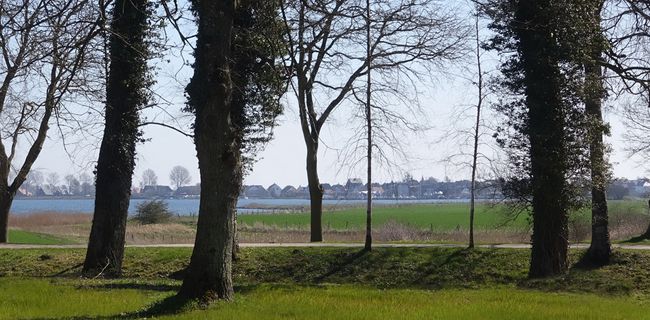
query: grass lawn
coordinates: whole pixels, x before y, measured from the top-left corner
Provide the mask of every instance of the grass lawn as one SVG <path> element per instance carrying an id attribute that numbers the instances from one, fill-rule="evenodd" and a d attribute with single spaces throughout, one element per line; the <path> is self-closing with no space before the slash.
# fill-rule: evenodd
<path id="1" fill-rule="evenodd" d="M 14 244 L 28 244 L 51 245 L 76 244 L 76 242 L 66 239 L 46 234 L 32 232 L 21 230 L 14 229 L 10 229 L 8 235 L 9 239 L 9 243 Z"/>
<path id="2" fill-rule="evenodd" d="M 237 300 L 233 303 L 218 303 L 204 310 L 192 305 L 179 307 L 171 298 L 179 287 L 182 274 L 191 253 L 190 248 L 127 248 L 125 255 L 123 280 L 92 280 L 79 278 L 79 267 L 84 257 L 84 249 L 0 249 L 0 319 L 103 319 L 157 317 L 173 319 L 487 319 L 650 319 L 650 252 L 617 250 L 611 265 L 599 269 L 587 270 L 573 268 L 564 276 L 532 281 L 526 278 L 529 256 L 529 250 L 499 249 L 464 250 L 449 248 L 377 248 L 368 254 L 350 248 L 243 248 L 234 268 Z M 570 256 L 572 262 L 577 262 L 584 251 L 572 250 Z"/>
<path id="3" fill-rule="evenodd" d="M 206 309 L 186 307 L 176 308 L 170 302 L 178 284 L 162 284 L 158 281 L 142 281 L 135 283 L 112 281 L 21 279 L 0 279 L 0 319 L 101 319 L 154 317 L 164 319 L 506 319 L 650 319 L 650 305 L 645 297 L 609 297 L 592 294 L 562 293 L 553 293 L 502 286 L 482 289 L 445 289 L 441 290 L 399 289 L 382 290 L 364 286 L 342 285 L 329 285 L 307 286 L 267 284 L 239 287 L 234 303 L 218 303 Z"/>

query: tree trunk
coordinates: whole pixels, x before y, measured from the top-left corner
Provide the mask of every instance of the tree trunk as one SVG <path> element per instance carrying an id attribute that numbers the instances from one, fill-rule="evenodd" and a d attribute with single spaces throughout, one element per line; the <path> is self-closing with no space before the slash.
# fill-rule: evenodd
<path id="1" fill-rule="evenodd" d="M 565 117 L 562 104 L 560 85 L 561 75 L 559 71 L 556 44 L 553 33 L 549 1 L 519 1 L 514 15 L 517 22 L 515 31 L 519 39 L 519 52 L 524 75 L 526 102 L 528 109 L 528 131 L 530 147 L 533 223 L 532 246 L 529 277 L 545 277 L 561 274 L 567 270 L 568 230 L 568 206 L 566 174 L 567 168 L 567 153 L 564 146 L 565 136 Z"/>
<path id="2" fill-rule="evenodd" d="M 239 233 L 237 225 L 237 213 L 235 212 L 233 221 L 233 234 L 234 232 L 233 239 L 232 257 L 233 261 L 234 261 L 238 260 L 240 248 L 239 243 Z"/>
<path id="3" fill-rule="evenodd" d="M 371 36 L 370 1 L 366 0 L 366 34 L 367 38 L 366 45 L 367 60 L 369 65 L 367 75 L 366 102 L 367 139 L 367 200 L 366 223 L 366 233 L 364 249 L 367 251 L 372 251 L 372 149 L 373 145 L 372 140 L 372 132 L 371 87 L 371 67 L 372 62 L 371 57 Z"/>
<path id="4" fill-rule="evenodd" d="M 319 180 L 317 168 L 317 145 L 307 145 L 307 170 L 309 190 L 310 194 L 311 228 L 311 233 L 310 242 L 323 242 L 322 225 L 322 212 L 323 208 L 322 204 L 323 200 L 323 190 Z"/>
<path id="5" fill-rule="evenodd" d="M 96 170 L 96 191 L 93 221 L 83 272 L 88 273 L 102 272 L 109 276 L 120 276 L 125 242 L 125 233 L 132 183 L 132 177 L 135 165 L 135 148 L 139 133 L 139 121 L 138 110 L 146 101 L 143 91 L 146 84 L 147 67 L 144 41 L 147 30 L 147 0 L 119 0 L 114 4 L 110 41 L 110 70 L 107 86 L 107 98 L 105 118 L 105 127 Z"/>
<path id="6" fill-rule="evenodd" d="M 475 126 L 474 129 L 474 135 L 471 174 L 471 185 L 469 233 L 469 241 L 468 248 L 474 248 L 474 229 L 475 207 L 476 183 L 477 166 L 480 128 L 481 111 L 483 99 L 483 77 L 482 70 L 480 38 L 479 17 L 477 14 L 475 21 L 476 41 L 476 53 L 478 77 L 477 86 L 478 92 L 478 96 Z"/>
<path id="7" fill-rule="evenodd" d="M 645 230 L 645 232 L 640 236 L 645 239 L 650 239 L 650 223 Z M 648 200 L 648 211 L 650 214 L 650 200 Z"/>
<path id="8" fill-rule="evenodd" d="M 6 191 L 0 191 L 0 243 L 7 243 L 9 239 L 8 238 L 8 222 L 9 214 L 12 204 L 14 196 L 11 192 L 4 190 Z"/>
<path id="9" fill-rule="evenodd" d="M 193 253 L 182 285 L 178 295 L 184 298 L 197 298 L 207 301 L 216 299 L 231 300 L 234 294 L 232 280 L 232 257 L 234 241 L 234 218 L 237 200 L 242 182 L 241 153 L 237 129 L 233 127 L 231 117 L 233 112 L 231 103 L 232 83 L 230 74 L 231 40 L 236 1 L 205 1 L 193 0 L 192 5 L 199 21 L 195 55 L 194 74 L 187 90 L 189 97 L 189 106 L 196 113 L 195 130 L 195 141 L 201 177 L 201 194 L 196 238 Z"/>
<path id="10" fill-rule="evenodd" d="M 604 265 L 609 262 L 611 253 L 611 246 L 609 237 L 608 222 L 608 208 L 606 195 L 607 177 L 607 165 L 604 156 L 605 147 L 603 141 L 604 126 L 602 116 L 602 98 L 604 89 L 602 81 L 602 70 L 595 60 L 586 65 L 585 69 L 586 75 L 587 97 L 585 103 L 585 110 L 589 121 L 588 125 L 590 149 L 590 157 L 592 188 L 592 232 L 591 243 L 587 253 L 587 257 L 591 263 L 599 265 Z M 595 59 L 600 59 L 600 54 L 599 52 L 593 56 Z"/>

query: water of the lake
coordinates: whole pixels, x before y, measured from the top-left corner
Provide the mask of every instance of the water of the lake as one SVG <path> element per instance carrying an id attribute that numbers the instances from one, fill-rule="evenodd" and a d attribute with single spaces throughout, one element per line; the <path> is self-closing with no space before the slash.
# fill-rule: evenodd
<path id="1" fill-rule="evenodd" d="M 26 214 L 42 212 L 83 213 L 92 213 L 94 206 L 94 199 L 15 199 L 11 211 L 12 214 Z M 276 208 L 300 206 L 309 207 L 309 199 L 239 199 L 238 204 L 239 212 L 243 214 L 256 212 L 255 207 Z M 167 199 L 170 211 L 178 215 L 191 215 L 198 213 L 199 199 Z M 379 200 L 374 200 L 374 204 L 381 205 L 416 203 L 435 203 L 468 202 L 464 199 L 454 200 Z M 324 206 L 344 206 L 357 205 L 361 206 L 365 204 L 365 200 L 324 200 Z M 132 199 L 130 205 L 129 210 L 131 214 L 135 211 L 137 204 L 148 200 L 140 199 Z M 269 212 L 267 209 L 262 212 Z"/>

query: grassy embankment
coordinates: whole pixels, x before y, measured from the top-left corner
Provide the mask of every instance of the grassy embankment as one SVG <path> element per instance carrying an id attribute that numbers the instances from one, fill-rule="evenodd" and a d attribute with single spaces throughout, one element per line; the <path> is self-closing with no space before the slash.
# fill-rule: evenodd
<path id="1" fill-rule="evenodd" d="M 572 269 L 566 276 L 542 280 L 526 280 L 529 251 L 525 250 L 466 250 L 434 248 L 381 248 L 362 255 L 354 249 L 326 248 L 296 249 L 288 248 L 244 249 L 235 267 L 236 301 L 231 304 L 220 303 L 203 310 L 187 305 L 179 309 L 171 297 L 181 284 L 177 279 L 189 258 L 190 250 L 186 248 L 132 248 L 127 250 L 125 262 L 125 280 L 101 280 L 79 279 L 75 268 L 83 259 L 83 249 L 0 250 L 0 319 L 97 319 L 156 317 L 179 319 L 223 318 L 252 319 L 544 319 L 558 317 L 565 319 L 650 319 L 650 253 L 622 251 L 616 253 L 613 264 L 597 270 Z M 571 251 L 571 260 L 578 261 L 581 252 Z"/>

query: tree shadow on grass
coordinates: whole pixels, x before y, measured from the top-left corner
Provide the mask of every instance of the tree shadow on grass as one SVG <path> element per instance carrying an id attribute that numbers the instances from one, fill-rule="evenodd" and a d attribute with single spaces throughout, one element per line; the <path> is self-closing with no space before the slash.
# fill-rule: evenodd
<path id="1" fill-rule="evenodd" d="M 622 243 L 639 243 L 647 241 L 645 240 L 650 240 L 648 236 L 649 235 L 642 234 L 644 235 L 637 236 L 621 242 Z"/>
<path id="2" fill-rule="evenodd" d="M 572 270 L 577 270 L 590 271 L 602 268 L 612 263 L 611 259 L 613 259 L 613 257 L 606 263 L 594 261 L 592 257 L 589 254 L 586 250 L 580 257 L 577 262 L 574 263 L 569 270 L 569 275 Z"/>
<path id="3" fill-rule="evenodd" d="M 76 277 L 80 274 L 81 270 L 80 269 L 83 265 L 83 263 L 80 263 L 73 266 L 67 268 L 58 272 L 52 274 L 47 277 Z M 78 268 L 78 271 L 74 271 L 77 270 Z"/>
<path id="4" fill-rule="evenodd" d="M 206 309 L 216 303 L 204 304 L 200 300 L 183 298 L 175 294 L 158 301 L 157 301 L 141 310 L 110 315 L 94 316 L 81 315 L 70 317 L 56 317 L 28 318 L 31 320 L 95 320 L 124 319 L 128 320 L 135 319 L 144 319 L 175 315 L 192 311 Z M 285 284 L 267 284 L 263 285 L 255 284 L 250 284 L 246 285 L 239 285 L 234 287 L 236 294 L 247 294 L 256 290 L 261 286 L 274 290 L 295 290 L 295 285 Z"/>
<path id="5" fill-rule="evenodd" d="M 110 315 L 94 316 L 82 315 L 70 317 L 54 317 L 32 318 L 28 318 L 31 320 L 96 320 L 121 319 L 138 319 L 154 317 L 177 314 L 185 311 L 189 311 L 192 306 L 196 305 L 195 301 L 191 301 L 177 297 L 176 295 L 173 295 L 156 302 L 142 310 L 138 311 L 121 313 Z"/>
<path id="6" fill-rule="evenodd" d="M 335 263 L 330 266 L 329 270 L 322 274 L 314 278 L 314 283 L 322 283 L 328 278 L 332 276 L 337 274 L 346 268 L 356 263 L 361 262 L 359 261 L 370 252 L 362 248 L 362 250 L 348 254 L 343 259 L 340 263 Z"/>
<path id="7" fill-rule="evenodd" d="M 111 315 L 95 316 L 85 316 L 83 315 L 71 317 L 57 317 L 29 318 L 32 320 L 96 320 L 121 319 L 143 319 L 174 315 L 199 309 L 206 308 L 207 305 L 203 304 L 199 301 L 194 299 L 189 299 L 180 297 L 175 294 L 156 302 L 143 309 L 138 311 L 115 314 Z M 247 286 L 238 289 L 245 292 L 252 291 L 254 287 Z"/>
<path id="8" fill-rule="evenodd" d="M 417 287 L 438 288 L 442 288 L 450 284 L 443 281 L 438 281 L 435 283 L 427 283 L 427 277 L 438 272 L 441 269 L 453 263 L 457 260 L 463 260 L 462 265 L 466 268 L 473 269 L 476 267 L 474 259 L 470 259 L 472 263 L 470 263 L 467 258 L 470 253 L 474 251 L 474 249 L 465 248 L 456 250 L 445 258 L 445 260 L 440 263 L 436 263 L 432 261 L 423 267 L 419 272 L 418 276 L 411 281 L 410 286 Z"/>
<path id="9" fill-rule="evenodd" d="M 79 288 L 88 289 L 106 289 L 110 290 L 117 289 L 129 289 L 151 291 L 157 291 L 161 292 L 172 291 L 176 291 L 180 289 L 180 285 L 162 284 L 153 284 L 133 282 L 129 282 L 125 283 L 111 283 L 99 284 L 83 285 Z"/>

